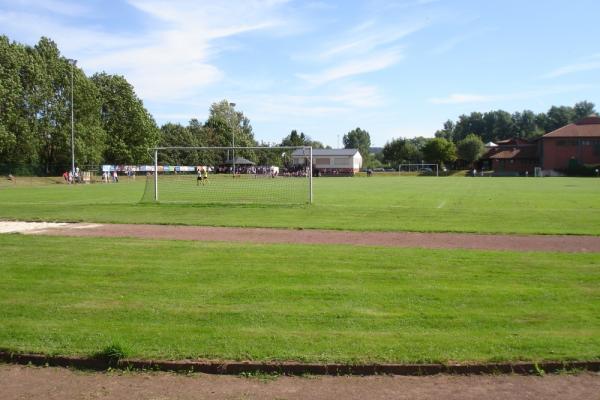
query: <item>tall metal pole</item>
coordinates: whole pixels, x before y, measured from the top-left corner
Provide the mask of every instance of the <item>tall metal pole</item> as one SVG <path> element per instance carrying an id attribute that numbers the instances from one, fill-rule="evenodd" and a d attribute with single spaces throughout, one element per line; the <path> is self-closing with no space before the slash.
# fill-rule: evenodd
<path id="1" fill-rule="evenodd" d="M 72 59 L 68 60 L 71 65 L 71 142 L 72 168 L 71 172 L 74 181 L 75 177 L 75 158 L 74 137 L 74 105 L 73 101 L 74 87 L 74 68 L 78 60 Z"/>
<path id="2" fill-rule="evenodd" d="M 235 134 L 235 127 L 236 126 L 232 127 L 232 151 L 233 159 L 232 157 L 233 163 L 233 178 L 235 178 Z M 236 106 L 236 103 L 229 103 L 230 107 L 233 108 Z"/>
<path id="3" fill-rule="evenodd" d="M 309 204 L 313 204 L 313 162 L 312 149 L 312 145 L 309 149 L 309 158 L 310 162 L 309 167 L 309 184 L 310 188 L 309 193 Z"/>
<path id="4" fill-rule="evenodd" d="M 155 149 L 154 156 L 154 185 L 155 183 L 154 190 L 154 199 L 157 203 L 158 199 L 158 150 Z"/>

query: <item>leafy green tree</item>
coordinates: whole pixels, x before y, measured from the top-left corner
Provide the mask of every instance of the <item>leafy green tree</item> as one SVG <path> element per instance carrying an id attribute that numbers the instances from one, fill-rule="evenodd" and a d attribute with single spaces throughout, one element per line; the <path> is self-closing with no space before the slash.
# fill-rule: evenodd
<path id="1" fill-rule="evenodd" d="M 422 158 L 422 154 L 415 144 L 407 139 L 402 138 L 398 139 L 395 139 L 385 145 L 382 151 L 383 157 L 383 161 L 388 164 L 394 166 L 404 163 L 418 163 Z"/>
<path id="2" fill-rule="evenodd" d="M 434 138 L 429 141 L 423 148 L 423 153 L 425 158 L 428 162 L 440 164 L 440 166 L 452 161 L 456 160 L 456 147 L 452 142 L 442 138 Z"/>
<path id="3" fill-rule="evenodd" d="M 455 125 L 453 121 L 452 120 L 448 120 L 444 123 L 442 131 L 441 129 L 435 132 L 435 137 L 445 138 L 446 139 L 452 141 L 454 140 L 454 135 Z"/>
<path id="4" fill-rule="evenodd" d="M 590 116 L 596 113 L 594 103 L 593 103 L 586 101 L 583 101 L 576 103 L 574 107 L 574 120 L 576 121 Z"/>
<path id="5" fill-rule="evenodd" d="M 180 124 L 167 123 L 161 126 L 160 147 L 193 147 L 198 146 L 197 139 L 194 135 L 193 131 L 189 126 L 185 127 Z M 200 155 L 197 151 L 170 150 L 160 152 L 160 162 L 170 165 L 197 165 L 201 164 Z"/>
<path id="6" fill-rule="evenodd" d="M 99 91 L 101 100 L 101 107 L 100 111 L 102 126 L 107 135 L 107 145 L 103 156 L 106 162 L 118 164 L 129 164 L 149 162 L 151 157 L 148 149 L 156 146 L 159 141 L 159 130 L 153 118 L 144 107 L 142 102 L 135 93 L 133 88 L 123 76 L 98 73 L 91 77 Z"/>
<path id="7" fill-rule="evenodd" d="M 485 151 L 485 147 L 483 142 L 480 137 L 474 134 L 470 134 L 464 139 L 460 141 L 457 145 L 457 156 L 471 165 L 481 157 Z"/>
<path id="8" fill-rule="evenodd" d="M 296 130 L 292 130 L 290 134 L 284 138 L 283 138 L 281 142 L 281 146 L 311 146 L 316 149 L 321 149 L 325 147 L 321 142 L 312 140 L 309 135 L 305 135 L 302 131 L 299 135 Z"/>
<path id="9" fill-rule="evenodd" d="M 350 149 L 354 148 L 358 149 L 363 158 L 363 164 L 365 167 L 369 167 L 370 153 L 371 142 L 369 133 L 361 128 L 357 127 L 343 136 L 343 141 L 345 149 Z"/>

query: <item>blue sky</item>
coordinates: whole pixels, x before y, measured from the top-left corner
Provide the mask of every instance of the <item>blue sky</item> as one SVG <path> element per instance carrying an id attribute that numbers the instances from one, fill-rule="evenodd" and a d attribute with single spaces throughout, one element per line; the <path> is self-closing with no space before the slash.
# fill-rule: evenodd
<path id="1" fill-rule="evenodd" d="M 494 109 L 546 111 L 551 105 L 571 105 L 583 99 L 600 105 L 600 24 L 596 23 L 600 8 L 598 0 L 503 0 L 494 1 L 456 0 L 342 1 L 230 0 L 226 1 L 140 0 L 107 1 L 27 0 L 0 0 L 0 33 L 27 44 L 33 44 L 43 35 L 55 40 L 65 57 L 74 58 L 89 76 L 99 70 L 126 76 L 159 124 L 170 121 L 185 123 L 191 118 L 206 119 L 210 103 L 227 98 L 250 118 L 257 140 L 277 143 L 294 128 L 335 147 L 343 134 L 358 126 L 370 132 L 373 145 L 381 145 L 395 137 L 431 136 L 448 119 L 456 119 L 460 114 Z"/>

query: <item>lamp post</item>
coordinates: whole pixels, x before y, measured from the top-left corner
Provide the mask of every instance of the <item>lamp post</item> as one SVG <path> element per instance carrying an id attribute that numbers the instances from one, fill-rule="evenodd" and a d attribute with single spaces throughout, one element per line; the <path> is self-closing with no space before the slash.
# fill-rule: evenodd
<path id="1" fill-rule="evenodd" d="M 78 60 L 72 59 L 68 59 L 68 61 L 71 66 L 71 153 L 72 163 L 71 168 L 72 166 L 71 174 L 72 172 L 73 182 L 75 178 L 75 160 L 74 137 L 74 105 L 73 101 L 74 85 L 74 68 Z"/>
<path id="2" fill-rule="evenodd" d="M 232 127 L 232 150 L 233 158 L 232 156 L 233 166 L 233 178 L 235 178 L 235 127 Z M 229 103 L 229 106 L 233 108 L 236 106 L 236 103 Z"/>

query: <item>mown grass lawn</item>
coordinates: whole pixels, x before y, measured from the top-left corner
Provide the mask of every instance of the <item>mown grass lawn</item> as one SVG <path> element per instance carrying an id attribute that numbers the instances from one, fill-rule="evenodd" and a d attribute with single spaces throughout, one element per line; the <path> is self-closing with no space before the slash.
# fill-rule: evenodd
<path id="1" fill-rule="evenodd" d="M 73 186 L 64 185 L 9 187 L 0 187 L 0 219 L 107 222 L 112 223 L 143 223 L 232 226 L 391 231 L 425 231 L 548 234 L 575 234 L 600 235 L 600 178 L 548 178 L 382 177 L 367 178 L 318 178 L 314 180 L 315 203 L 311 206 L 262 205 L 140 204 L 146 181 L 139 178 L 135 183 L 103 184 Z"/>
<path id="2" fill-rule="evenodd" d="M 190 358 L 362 362 L 401 362 L 600 359 L 600 256 L 596 254 L 533 253 L 292 245 L 257 245 L 102 238 L 98 239 L 0 235 L 0 348 L 65 355 L 89 355 L 115 343 L 125 348 L 129 357 L 176 359 Z"/>

